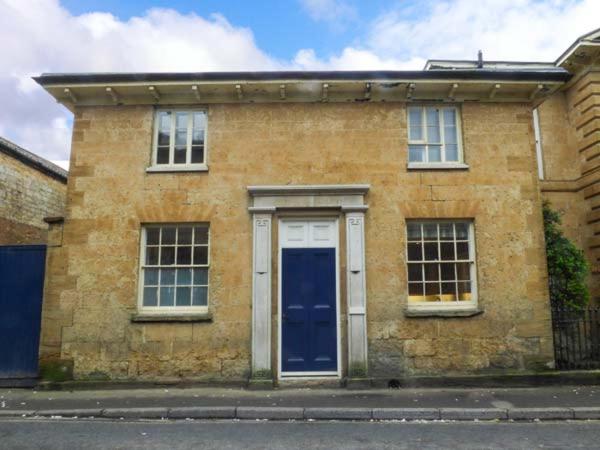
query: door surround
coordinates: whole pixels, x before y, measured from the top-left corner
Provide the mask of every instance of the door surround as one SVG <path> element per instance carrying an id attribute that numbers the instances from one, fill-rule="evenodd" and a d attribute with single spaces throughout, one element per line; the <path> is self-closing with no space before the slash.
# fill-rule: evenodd
<path id="1" fill-rule="evenodd" d="M 277 375 L 278 379 L 288 379 L 299 378 L 303 379 L 312 378 L 320 378 L 341 377 L 341 313 L 340 309 L 339 236 L 339 221 L 337 217 L 311 217 L 295 216 L 293 217 L 281 217 L 278 221 L 278 312 L 277 316 L 278 330 L 278 353 L 277 362 L 278 366 Z M 304 248 L 304 245 L 309 248 L 330 248 L 331 244 L 335 250 L 335 287 L 336 297 L 335 301 L 336 307 L 336 359 L 337 370 L 329 372 L 288 372 L 284 373 L 282 369 L 283 364 L 282 357 L 282 334 L 283 330 L 282 315 L 283 298 L 282 297 L 282 257 L 284 248 L 295 248 L 299 247 Z M 305 223 L 309 224 L 322 223 L 329 223 L 332 227 L 334 232 L 330 239 L 326 239 L 327 245 L 316 242 L 310 235 L 305 237 L 302 243 L 295 244 L 288 239 L 285 226 L 294 223 Z M 312 232 L 309 228 L 308 233 Z"/>
<path id="2" fill-rule="evenodd" d="M 367 184 L 353 184 L 351 185 L 319 185 L 247 186 L 250 199 L 249 211 L 252 215 L 253 240 L 252 293 L 252 351 L 251 360 L 252 378 L 256 380 L 273 379 L 271 347 L 271 322 L 272 300 L 271 296 L 272 274 L 272 256 L 271 252 L 272 230 L 271 224 L 273 215 L 279 212 L 304 211 L 340 211 L 345 215 L 346 229 L 346 247 L 347 325 L 348 355 L 338 354 L 338 370 L 341 370 L 342 360 L 346 357 L 349 376 L 366 376 L 367 369 L 366 291 L 364 217 L 368 207 L 363 200 L 371 186 Z"/>

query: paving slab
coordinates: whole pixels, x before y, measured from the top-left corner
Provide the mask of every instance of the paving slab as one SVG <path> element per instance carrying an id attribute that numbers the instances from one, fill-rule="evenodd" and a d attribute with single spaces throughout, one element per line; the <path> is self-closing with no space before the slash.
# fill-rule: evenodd
<path id="1" fill-rule="evenodd" d="M 514 408 L 508 410 L 508 418 L 514 420 L 558 420 L 573 419 L 574 417 L 573 409 L 566 407 L 556 408 Z"/>
<path id="2" fill-rule="evenodd" d="M 440 413 L 439 409 L 433 408 L 373 408 L 372 413 L 373 419 L 378 420 L 440 420 Z"/>
<path id="3" fill-rule="evenodd" d="M 168 418 L 183 419 L 234 419 L 236 416 L 236 407 L 233 406 L 229 407 L 219 406 L 215 407 L 207 406 L 200 406 L 196 407 L 175 407 L 170 409 L 168 413 Z"/>
<path id="4" fill-rule="evenodd" d="M 335 420 L 367 420 L 372 418 L 372 409 L 368 408 L 325 408 L 316 407 L 312 408 L 306 408 L 304 411 L 304 419 Z"/>
<path id="5" fill-rule="evenodd" d="M 446 420 L 504 420 L 508 419 L 508 412 L 506 409 L 494 408 L 441 408 L 440 413 L 441 419 Z"/>
<path id="6" fill-rule="evenodd" d="M 168 417 L 168 408 L 109 408 L 102 411 L 102 416 L 109 418 L 131 418 L 135 419 L 144 418 L 154 418 L 159 419 Z"/>
<path id="7" fill-rule="evenodd" d="M 304 409 L 296 407 L 238 407 L 236 415 L 237 419 L 258 419 L 281 420 L 302 420 L 304 417 Z"/>

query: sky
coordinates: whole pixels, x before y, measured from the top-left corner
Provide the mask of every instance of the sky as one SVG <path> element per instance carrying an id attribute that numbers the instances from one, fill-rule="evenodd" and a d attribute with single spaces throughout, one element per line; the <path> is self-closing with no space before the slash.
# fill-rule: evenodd
<path id="1" fill-rule="evenodd" d="M 41 156 L 65 166 L 69 158 L 72 120 L 73 115 L 30 79 L 43 72 L 85 72 L 291 70 L 421 69 L 428 58 L 474 59 L 480 48 L 486 60 L 553 61 L 579 36 L 600 27 L 600 0 L 230 0 L 61 0 L 0 0 L 0 135 Z"/>

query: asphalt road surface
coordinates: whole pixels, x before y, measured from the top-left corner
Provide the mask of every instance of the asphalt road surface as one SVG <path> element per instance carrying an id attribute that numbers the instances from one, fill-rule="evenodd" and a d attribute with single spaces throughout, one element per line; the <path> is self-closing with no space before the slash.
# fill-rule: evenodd
<path id="1" fill-rule="evenodd" d="M 86 449 L 237 449 L 338 449 L 528 449 L 600 449 L 600 422 L 485 423 L 481 422 L 268 422 L 202 421 L 116 421 L 60 419 L 8 419 L 0 421 L 0 449 Z"/>

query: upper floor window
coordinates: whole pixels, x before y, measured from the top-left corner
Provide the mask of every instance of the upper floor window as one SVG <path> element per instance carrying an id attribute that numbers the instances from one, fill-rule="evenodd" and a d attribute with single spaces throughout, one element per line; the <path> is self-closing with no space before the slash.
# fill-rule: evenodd
<path id="1" fill-rule="evenodd" d="M 206 110 L 159 110 L 156 114 L 152 164 L 156 169 L 196 169 L 201 170 L 206 168 Z"/>
<path id="2" fill-rule="evenodd" d="M 459 108 L 452 106 L 409 106 L 408 111 L 408 123 L 409 165 L 417 166 L 422 165 L 458 165 L 463 162 L 460 129 Z"/>

